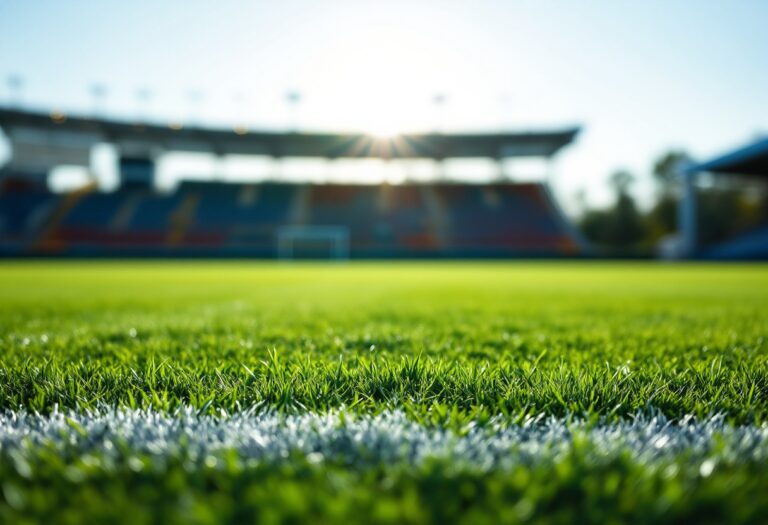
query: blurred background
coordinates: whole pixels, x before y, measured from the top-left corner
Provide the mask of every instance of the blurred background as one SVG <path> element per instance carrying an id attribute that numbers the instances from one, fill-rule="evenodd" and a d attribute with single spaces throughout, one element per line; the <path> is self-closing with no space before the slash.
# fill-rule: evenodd
<path id="1" fill-rule="evenodd" d="M 550 3 L 487 1 L 280 1 L 65 2 L 4 0 L 0 2 L 0 249 L 2 256 L 180 256 L 292 258 L 497 257 L 635 257 L 753 259 L 768 258 L 768 75 L 766 71 L 768 4 L 759 1 Z"/>

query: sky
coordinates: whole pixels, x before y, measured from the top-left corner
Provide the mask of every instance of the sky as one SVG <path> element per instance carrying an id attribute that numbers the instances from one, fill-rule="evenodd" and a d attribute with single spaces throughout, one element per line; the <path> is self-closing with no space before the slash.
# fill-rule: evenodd
<path id="1" fill-rule="evenodd" d="M 682 148 L 701 159 L 768 134 L 768 2 L 757 0 L 543 1 L 311 0 L 238 1 L 230 0 L 98 1 L 0 0 L 0 103 L 73 112 L 217 126 L 246 125 L 255 129 L 360 130 L 383 134 L 412 131 L 508 131 L 543 130 L 578 125 L 584 129 L 575 143 L 557 157 L 550 183 L 567 208 L 574 209 L 575 195 L 582 189 L 593 206 L 611 201 L 607 178 L 616 168 L 635 172 L 640 200 L 650 197 L 649 174 L 654 158 L 670 148 Z M 216 171 L 218 161 L 176 158 L 175 171 Z M 359 166 L 362 179 L 388 175 L 381 167 Z M 483 167 L 458 164 L 452 174 L 478 175 Z M 311 176 L 321 176 L 325 168 L 303 166 Z M 285 101 L 288 92 L 301 94 L 298 104 Z M 103 86 L 103 96 L 93 96 L 93 85 Z M 20 88 L 11 87 L 10 77 L 23 80 Z M 173 158 L 162 169 L 174 171 Z"/>

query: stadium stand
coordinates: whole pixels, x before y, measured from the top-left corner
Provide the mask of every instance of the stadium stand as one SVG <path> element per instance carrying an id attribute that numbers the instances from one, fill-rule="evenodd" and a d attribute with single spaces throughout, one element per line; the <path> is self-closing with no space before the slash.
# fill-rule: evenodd
<path id="1" fill-rule="evenodd" d="M 254 257 L 298 256 L 405 257 L 477 257 L 556 256 L 583 253 L 585 245 L 558 209 L 545 184 L 475 184 L 442 182 L 396 185 L 348 184 L 183 182 L 175 192 L 166 195 L 155 191 L 156 164 L 165 154 L 175 152 L 291 158 L 410 160 L 427 159 L 439 163 L 452 158 L 496 160 L 503 175 L 503 160 L 510 158 L 536 158 L 547 162 L 577 137 L 579 127 L 545 131 L 469 133 L 412 133 L 386 138 L 358 133 L 289 132 L 248 130 L 245 134 L 233 129 L 141 123 L 0 107 L 0 124 L 11 148 L 9 160 L 0 170 L 0 253 L 7 255 L 115 256 L 231 256 Z M 76 166 L 90 171 L 94 146 L 108 143 L 115 151 L 119 190 L 109 193 L 101 192 L 93 185 L 65 194 L 52 193 L 45 185 L 51 171 L 60 166 Z"/>
<path id="2" fill-rule="evenodd" d="M 448 243 L 456 250 L 467 249 L 473 250 L 484 249 L 494 250 L 498 248 L 541 250 L 550 250 L 552 246 L 563 240 L 556 214 L 552 212 L 544 196 L 540 194 L 543 186 L 532 184 L 506 185 L 463 187 L 443 185 L 435 188 L 449 216 L 450 223 Z"/>
<path id="3" fill-rule="evenodd" d="M 44 230 L 45 226 L 55 214 L 61 196 L 50 192 L 44 185 L 24 180 L 17 180 L 10 176 L 5 179 L 0 187 L 0 245 L 5 253 L 10 247 L 10 252 L 23 252 L 29 249 L 33 245 Z"/>
<path id="4" fill-rule="evenodd" d="M 106 194 L 90 189 L 63 195 L 39 188 L 4 188 L 0 196 L 3 252 L 7 254 L 112 255 L 186 255 L 275 257 L 278 229 L 287 226 L 295 228 L 336 228 L 348 233 L 350 257 L 528 256 L 553 256 L 579 253 L 584 246 L 555 205 L 544 184 L 478 184 L 442 183 L 397 185 L 264 183 L 258 184 L 230 184 L 210 182 L 186 182 L 174 193 L 165 195 L 131 187 Z"/>
<path id="5" fill-rule="evenodd" d="M 684 188 L 683 200 L 680 210 L 681 233 L 684 248 L 693 256 L 705 259 L 732 260 L 768 260 L 768 224 L 762 224 L 715 246 L 698 246 L 696 208 L 697 194 L 695 190 L 696 178 L 699 173 L 707 173 L 717 176 L 731 176 L 735 175 L 760 181 L 765 185 L 768 180 L 768 138 L 762 138 L 744 146 L 726 153 L 702 163 L 688 166 L 682 172 Z"/>

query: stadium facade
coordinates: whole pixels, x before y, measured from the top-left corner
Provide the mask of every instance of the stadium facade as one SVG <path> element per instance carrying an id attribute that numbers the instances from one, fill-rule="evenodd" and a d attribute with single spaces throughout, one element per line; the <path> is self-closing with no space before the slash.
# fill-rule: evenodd
<path id="1" fill-rule="evenodd" d="M 680 171 L 684 190 L 679 213 L 679 223 L 683 250 L 687 256 L 705 259 L 728 260 L 768 260 L 768 224 L 762 224 L 731 239 L 713 246 L 701 246 L 698 240 L 697 193 L 696 188 L 698 175 L 706 173 L 716 176 L 737 176 L 748 179 L 760 180 L 764 182 L 768 180 L 768 138 L 763 138 L 703 162 L 687 166 Z"/>
<path id="2" fill-rule="evenodd" d="M 552 158 L 578 134 L 578 128 L 539 133 L 415 134 L 384 138 L 361 134 L 257 132 L 243 128 L 226 129 L 187 128 L 174 124 L 164 126 L 14 110 L 0 110 L 0 125 L 9 141 L 12 155 L 0 174 L 0 243 L 3 255 L 132 256 L 330 257 L 336 258 L 565 256 L 585 253 L 586 244 L 561 212 L 546 183 L 515 183 L 507 180 L 484 184 L 443 181 L 401 184 L 354 184 L 265 182 L 241 184 L 218 182 L 185 182 L 173 193 L 157 192 L 154 182 L 156 161 L 167 152 L 199 152 L 220 155 L 266 155 L 277 159 L 293 157 L 325 158 L 429 159 L 438 162 L 454 158 L 485 158 L 498 161 L 518 157 Z M 92 148 L 99 143 L 111 143 L 118 153 L 120 185 L 116 191 L 102 193 L 94 183 L 64 194 L 47 189 L 48 172 L 59 165 L 89 166 Z"/>

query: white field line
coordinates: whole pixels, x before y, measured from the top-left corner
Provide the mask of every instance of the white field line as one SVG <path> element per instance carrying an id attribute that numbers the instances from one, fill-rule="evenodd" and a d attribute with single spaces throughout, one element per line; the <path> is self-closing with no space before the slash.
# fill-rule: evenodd
<path id="1" fill-rule="evenodd" d="M 190 407 L 171 414 L 153 411 L 104 408 L 96 411 L 55 412 L 47 417 L 22 411 L 0 414 L 0 459 L 32 460 L 40 450 L 55 451 L 65 457 L 88 457 L 93 461 L 114 463 L 124 461 L 139 468 L 147 461 L 157 468 L 170 458 L 179 458 L 191 465 L 202 464 L 214 466 L 233 450 L 240 465 L 282 461 L 299 453 L 311 462 L 333 461 L 356 467 L 387 465 L 417 466 L 431 460 L 445 461 L 453 468 L 485 471 L 551 463 L 573 452 L 581 454 L 588 460 L 600 462 L 621 456 L 652 466 L 663 466 L 677 460 L 699 469 L 702 475 L 708 475 L 716 465 L 750 462 L 768 463 L 768 426 L 731 426 L 719 415 L 701 421 L 691 417 L 673 423 L 659 413 L 644 412 L 618 422 L 589 422 L 576 418 L 539 417 L 517 424 L 508 424 L 499 416 L 483 427 L 471 425 L 460 433 L 419 425 L 397 410 L 376 415 L 354 415 L 337 411 L 320 414 L 283 415 L 248 411 L 217 416 L 200 416 Z"/>

